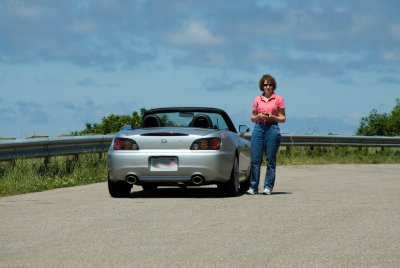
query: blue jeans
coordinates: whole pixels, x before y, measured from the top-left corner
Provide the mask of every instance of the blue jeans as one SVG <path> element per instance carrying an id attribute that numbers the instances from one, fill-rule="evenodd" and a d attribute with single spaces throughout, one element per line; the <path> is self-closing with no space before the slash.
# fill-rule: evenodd
<path id="1" fill-rule="evenodd" d="M 267 169 L 264 182 L 264 189 L 268 189 L 272 191 L 274 187 L 275 182 L 276 170 L 276 156 L 280 145 L 281 137 L 280 130 L 278 125 L 266 124 L 265 125 L 255 124 L 252 134 L 251 141 L 251 165 L 250 188 L 257 190 L 259 185 L 260 177 L 260 170 L 263 159 L 263 153 L 265 152 L 266 157 Z"/>

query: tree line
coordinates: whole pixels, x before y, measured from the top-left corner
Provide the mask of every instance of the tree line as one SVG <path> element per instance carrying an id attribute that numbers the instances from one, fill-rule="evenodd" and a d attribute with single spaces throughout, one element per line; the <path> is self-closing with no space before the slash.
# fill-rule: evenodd
<path id="1" fill-rule="evenodd" d="M 70 133 L 75 136 L 88 135 L 99 134 L 103 135 L 115 133 L 122 129 L 125 126 L 129 125 L 135 128 L 141 127 L 140 126 L 141 121 L 144 114 L 147 110 L 141 107 L 140 112 L 134 111 L 133 110 L 132 115 L 116 115 L 112 114 L 106 117 L 104 116 L 101 123 L 96 123 L 92 124 L 90 123 L 86 123 L 86 128 L 80 131 L 77 131 Z"/>
<path id="2" fill-rule="evenodd" d="M 395 99 L 396 105 L 390 113 L 380 113 L 375 109 L 372 110 L 368 116 L 361 118 L 360 125 L 355 134 L 361 136 L 400 136 L 400 99 Z M 103 135 L 115 133 L 122 129 L 125 125 L 132 125 L 135 129 L 139 127 L 144 114 L 147 110 L 145 108 L 141 108 L 139 112 L 133 110 L 132 115 L 116 115 L 112 114 L 107 117 L 103 117 L 101 123 L 86 123 L 86 128 L 80 131 L 71 132 L 72 135 L 84 135 L 99 134 Z"/>

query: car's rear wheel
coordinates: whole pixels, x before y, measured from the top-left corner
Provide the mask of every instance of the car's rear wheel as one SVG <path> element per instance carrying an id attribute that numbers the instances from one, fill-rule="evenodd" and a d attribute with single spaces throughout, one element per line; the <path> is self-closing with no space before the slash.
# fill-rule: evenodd
<path id="1" fill-rule="evenodd" d="M 131 194 L 130 193 L 132 186 L 124 181 L 112 182 L 109 178 L 108 181 L 108 186 L 109 192 L 112 197 L 127 197 Z"/>
<path id="2" fill-rule="evenodd" d="M 250 185 L 250 178 L 251 174 L 251 170 L 250 168 L 247 177 L 246 175 L 246 180 L 240 183 L 240 190 L 243 191 L 247 191 L 249 189 Z"/>
<path id="3" fill-rule="evenodd" d="M 229 181 L 226 183 L 218 185 L 218 188 L 224 192 L 227 196 L 234 196 L 238 195 L 239 191 L 239 166 L 237 157 L 235 157 L 231 174 Z"/>

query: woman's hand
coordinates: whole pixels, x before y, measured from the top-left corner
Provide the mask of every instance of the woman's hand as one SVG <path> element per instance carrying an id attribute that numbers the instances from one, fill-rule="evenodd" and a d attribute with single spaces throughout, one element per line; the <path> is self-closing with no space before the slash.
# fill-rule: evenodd
<path id="1" fill-rule="evenodd" d="M 272 120 L 271 119 L 275 121 L 277 121 L 277 117 L 273 115 L 269 114 L 268 115 L 267 117 L 266 115 L 266 119 Z"/>
<path id="2" fill-rule="evenodd" d="M 270 114 L 267 115 L 263 113 L 260 113 L 256 116 L 258 117 L 257 121 L 260 120 L 266 120 L 270 118 Z"/>
<path id="3" fill-rule="evenodd" d="M 263 113 L 258 113 L 255 111 L 252 112 L 251 119 L 252 122 L 256 122 L 260 120 L 264 121 L 267 120 L 272 120 L 276 122 L 283 123 L 284 123 L 286 119 L 285 114 L 285 110 L 283 109 L 279 109 L 279 113 L 278 116 L 276 116 L 269 114 L 267 115 Z"/>

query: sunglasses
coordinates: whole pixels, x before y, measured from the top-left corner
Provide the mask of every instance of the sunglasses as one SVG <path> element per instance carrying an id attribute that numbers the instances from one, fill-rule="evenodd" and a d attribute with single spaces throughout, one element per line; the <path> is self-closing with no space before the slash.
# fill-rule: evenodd
<path id="1" fill-rule="evenodd" d="M 267 86 L 273 87 L 273 84 L 271 83 L 270 83 L 263 84 L 263 87 L 269 87 Z"/>

